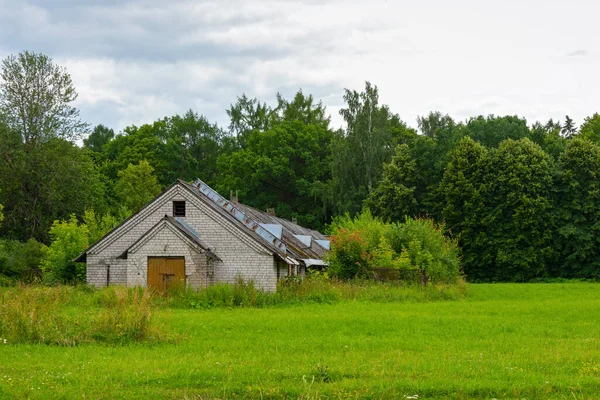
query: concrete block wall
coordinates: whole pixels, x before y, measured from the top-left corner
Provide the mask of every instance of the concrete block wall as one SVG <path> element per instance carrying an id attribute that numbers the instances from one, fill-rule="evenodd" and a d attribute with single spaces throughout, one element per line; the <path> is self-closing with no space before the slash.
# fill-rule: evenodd
<path id="1" fill-rule="evenodd" d="M 152 204 L 118 228 L 88 253 L 87 280 L 90 285 L 106 286 L 106 265 L 110 265 L 110 284 L 119 284 L 131 286 L 146 285 L 147 280 L 143 279 L 140 271 L 144 270 L 147 274 L 147 268 L 141 260 L 142 253 L 137 250 L 135 264 L 116 258 L 119 256 L 155 225 L 166 215 L 172 215 L 172 201 L 186 201 L 186 216 L 182 218 L 185 222 L 198 232 L 202 240 L 221 258 L 222 262 L 215 262 L 213 282 L 234 282 L 239 273 L 245 280 L 253 280 L 257 286 L 266 290 L 276 290 L 277 270 L 274 256 L 218 213 L 184 188 L 176 186 L 157 198 Z M 202 285 L 203 281 L 199 277 L 191 276 L 193 284 Z M 169 256 L 186 256 L 186 270 L 188 263 L 186 254 L 177 254 L 170 252 Z M 194 262 L 193 257 L 190 256 L 190 262 Z M 180 250 L 185 253 L 190 250 Z M 128 266 L 132 268 L 128 273 Z"/>

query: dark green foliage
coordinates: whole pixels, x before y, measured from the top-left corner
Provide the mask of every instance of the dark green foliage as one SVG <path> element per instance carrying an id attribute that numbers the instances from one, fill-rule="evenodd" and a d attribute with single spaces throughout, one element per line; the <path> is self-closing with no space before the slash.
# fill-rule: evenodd
<path id="1" fill-rule="evenodd" d="M 418 215 L 422 209 L 417 197 L 421 192 L 417 191 L 418 187 L 422 186 L 416 161 L 412 156 L 408 145 L 404 144 L 396 147 L 396 153 L 389 164 L 384 164 L 383 178 L 377 187 L 366 200 L 365 205 L 376 215 L 381 217 L 386 220 L 401 220 L 406 216 L 411 216 Z"/>
<path id="2" fill-rule="evenodd" d="M 583 138 L 596 143 L 600 143 L 600 114 L 596 112 L 593 116 L 585 118 L 583 123 L 580 128 L 579 132 L 579 136 Z"/>
<path id="3" fill-rule="evenodd" d="M 101 124 L 95 127 L 88 137 L 83 140 L 84 147 L 92 151 L 97 153 L 102 151 L 103 147 L 114 138 L 115 134 L 113 130 L 108 128 Z"/>
<path id="4" fill-rule="evenodd" d="M 14 240 L 4 240 L 0 241 L 0 275 L 11 279 L 15 281 L 30 282 L 41 280 L 41 263 L 45 255 L 44 246 L 31 237 L 26 243 Z"/>
<path id="5" fill-rule="evenodd" d="M 545 275 L 547 263 L 551 261 L 555 255 L 551 245 L 554 216 L 552 203 L 553 165 L 552 159 L 537 145 L 527 139 L 517 141 L 507 140 L 501 143 L 499 148 L 492 153 L 485 191 L 485 200 L 488 212 L 483 220 L 488 238 L 486 256 L 492 262 L 489 266 L 490 273 L 489 278 L 502 281 L 509 280 L 523 281 Z"/>
<path id="6" fill-rule="evenodd" d="M 484 206 L 485 196 L 485 182 L 490 160 L 489 150 L 469 137 L 464 137 L 452 153 L 440 186 L 440 191 L 443 201 L 441 205 L 441 213 L 447 225 L 449 231 L 458 239 L 463 251 L 464 268 L 467 276 L 473 280 L 487 279 L 488 267 L 483 258 L 484 250 L 487 246 L 487 235 L 483 220 L 487 214 Z"/>
<path id="7" fill-rule="evenodd" d="M 3 183 L 0 203 L 4 205 L 5 220 L 0 230 L 5 235 L 12 238 L 23 240 L 33 237 L 42 242 L 48 242 L 48 230 L 54 220 L 67 218 L 72 212 L 81 217 L 86 208 L 94 208 L 101 211 L 106 210 L 105 188 L 99 173 L 94 164 L 84 151 L 66 140 L 56 138 L 40 144 L 26 152 L 23 143 L 17 142 L 8 150 L 5 158 L 0 160 L 0 173 Z"/>
<path id="8" fill-rule="evenodd" d="M 520 118 L 516 116 L 510 116 L 498 117 L 491 115 L 486 118 L 482 116 L 470 119 L 465 126 L 465 134 L 487 147 L 497 147 L 503 141 L 507 139 L 517 140 L 529 137 L 529 129 L 526 120 Z"/>
<path id="9" fill-rule="evenodd" d="M 275 208 L 277 215 L 287 219 L 296 218 L 301 225 L 318 228 L 326 221 L 327 216 L 323 198 L 319 191 L 330 177 L 330 145 L 333 133 L 329 130 L 329 120 L 325 116 L 325 110 L 322 104 L 314 104 L 312 96 L 305 97 L 300 91 L 291 103 L 279 97 L 279 107 L 271 113 L 271 124 L 267 130 L 254 129 L 246 135 L 244 147 L 230 154 L 221 156 L 219 160 L 220 179 L 215 188 L 223 194 L 227 194 L 231 191 L 238 191 L 239 199 L 243 203 L 260 209 Z"/>
<path id="10" fill-rule="evenodd" d="M 600 278 L 600 146 L 583 139 L 572 139 L 567 145 L 558 162 L 561 173 L 558 179 L 557 214 L 560 221 L 558 232 L 560 236 L 558 241 L 563 257 L 562 266 L 558 274 L 565 277 L 592 278 Z"/>

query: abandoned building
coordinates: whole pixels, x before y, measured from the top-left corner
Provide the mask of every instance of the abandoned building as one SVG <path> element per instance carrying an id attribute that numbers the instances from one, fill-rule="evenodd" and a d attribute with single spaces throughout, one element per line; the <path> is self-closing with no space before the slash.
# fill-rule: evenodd
<path id="1" fill-rule="evenodd" d="M 254 281 L 255 285 L 265 290 L 275 290 L 278 279 L 292 275 L 303 276 L 309 267 L 325 265 L 323 258 L 329 248 L 329 240 L 319 232 L 302 227 L 292 222 L 241 204 L 234 199 L 227 200 L 199 179 L 191 184 L 179 180 L 169 187 L 140 210 L 104 236 L 74 260 L 87 263 L 87 283 L 98 287 L 116 284 L 128 286 L 148 286 L 164 292 L 170 286 L 184 283 L 194 288 L 206 287 L 217 282 L 234 282 L 238 277 Z"/>

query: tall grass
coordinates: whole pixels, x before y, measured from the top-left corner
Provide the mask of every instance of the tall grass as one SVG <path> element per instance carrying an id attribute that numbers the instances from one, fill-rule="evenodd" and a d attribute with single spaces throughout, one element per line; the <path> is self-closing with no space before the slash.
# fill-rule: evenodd
<path id="1" fill-rule="evenodd" d="M 20 286 L 7 289 L 0 293 L 0 338 L 11 343 L 37 343 L 53 345 L 72 346 L 84 343 L 99 342 L 118 344 L 151 340 L 161 337 L 161 332 L 154 328 L 151 320 L 152 312 L 152 297 L 149 291 L 141 289 L 128 289 L 121 287 L 113 287 L 97 291 L 82 287 L 62 286 L 51 287 L 31 286 Z"/>
<path id="2" fill-rule="evenodd" d="M 466 295 L 467 285 L 462 281 L 454 285 L 443 284 L 423 286 L 389 282 L 384 283 L 365 280 L 345 281 L 331 280 L 323 276 L 315 276 L 303 280 L 293 279 L 281 281 L 275 293 L 257 289 L 253 282 L 247 282 L 240 278 L 234 284 L 218 284 L 204 289 L 178 288 L 163 296 L 153 296 L 152 291 L 142 288 L 126 288 L 117 286 L 98 290 L 85 287 L 59 286 L 54 287 L 22 286 L 4 289 L 0 294 L 0 339 L 13 343 L 34 343 L 69 346 L 95 342 L 119 345 L 138 342 L 153 342 L 167 339 L 165 332 L 153 323 L 152 318 L 155 307 L 197 309 L 251 307 L 258 308 L 307 304 L 331 304 L 345 301 L 398 302 L 419 302 L 460 299 Z"/>
<path id="3" fill-rule="evenodd" d="M 285 306 L 311 303 L 330 304 L 346 301 L 399 302 L 419 302 L 460 299 L 465 297 L 468 289 L 467 283 L 460 279 L 457 284 L 440 284 L 424 286 L 399 282 L 377 282 L 370 280 L 360 280 L 344 281 L 318 276 L 301 279 L 290 279 L 279 281 L 276 292 L 267 292 L 256 288 L 252 281 L 246 282 L 239 278 L 234 284 L 219 284 L 202 289 L 178 288 L 172 291 L 165 297 L 156 300 L 159 305 L 169 307 L 207 309 L 213 308 L 256 307 L 261 308 L 275 306 Z"/>

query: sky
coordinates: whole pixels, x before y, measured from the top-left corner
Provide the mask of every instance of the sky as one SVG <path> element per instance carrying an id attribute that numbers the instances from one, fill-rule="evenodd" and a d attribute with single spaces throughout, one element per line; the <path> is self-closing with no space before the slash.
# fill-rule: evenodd
<path id="1" fill-rule="evenodd" d="M 585 117 L 600 111 L 600 0 L 565 0 L 486 0 L 375 0 L 365 1 L 343 0 L 266 0 L 236 1 L 137 0 L 131 1 L 103 0 L 0 0 L 0 58 L 26 50 L 44 53 L 68 70 L 79 94 L 76 104 L 83 119 L 93 125 L 102 123 L 118 132 L 128 125 L 140 125 L 192 109 L 225 127 L 229 123 L 226 111 L 241 93 L 272 104 L 278 92 L 289 98 L 300 89 L 326 104 L 334 129 L 343 124 L 338 111 L 344 107 L 343 88 L 360 91 L 367 80 L 379 87 L 380 101 L 415 128 L 417 116 L 438 110 L 460 120 L 479 115 L 518 115 L 532 121 L 563 120 L 567 113 L 580 125 Z"/>

